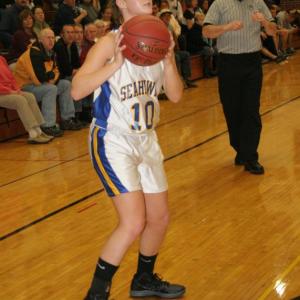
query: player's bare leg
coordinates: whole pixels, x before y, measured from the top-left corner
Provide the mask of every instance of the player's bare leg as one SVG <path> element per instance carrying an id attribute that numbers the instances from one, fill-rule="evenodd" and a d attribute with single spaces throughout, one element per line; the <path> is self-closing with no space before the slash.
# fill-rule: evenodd
<path id="1" fill-rule="evenodd" d="M 123 257 L 130 246 L 142 232 L 145 226 L 145 207 L 144 194 L 140 191 L 136 191 L 115 196 L 112 200 L 119 218 L 119 222 L 118 224 L 103 247 L 101 255 L 97 265 L 90 289 L 86 298 L 86 300 L 108 300 L 112 278 L 117 270 Z"/>
<path id="2" fill-rule="evenodd" d="M 142 297 L 157 296 L 163 298 L 177 298 L 182 296 L 185 292 L 185 287 L 177 284 L 171 284 L 165 281 L 164 281 L 153 272 L 156 259 L 159 249 L 164 239 L 169 221 L 168 200 L 167 192 L 151 194 L 145 194 L 146 220 L 146 225 L 141 236 L 140 245 L 140 253 L 139 255 L 137 272 L 134 277 L 132 282 L 130 295 L 133 297 Z"/>

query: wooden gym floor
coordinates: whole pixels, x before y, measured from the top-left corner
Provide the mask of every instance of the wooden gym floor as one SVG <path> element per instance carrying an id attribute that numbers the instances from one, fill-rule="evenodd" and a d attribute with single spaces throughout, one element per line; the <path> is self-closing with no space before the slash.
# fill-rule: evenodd
<path id="1" fill-rule="evenodd" d="M 261 107 L 263 127 L 260 149 L 261 161 L 267 170 L 264 176 L 252 175 L 233 165 L 234 154 L 229 146 L 228 137 L 221 107 L 218 99 L 216 79 L 198 81 L 199 88 L 186 90 L 181 103 L 177 105 L 165 101 L 161 103 L 161 122 L 157 129 L 166 161 L 165 166 L 169 182 L 170 208 L 172 219 L 167 236 L 160 253 L 156 270 L 168 280 L 185 284 L 187 288 L 186 300 L 253 300 L 290 299 L 300 296 L 300 120 L 300 54 L 296 54 L 284 65 L 269 64 L 264 66 L 265 76 Z M 114 210 L 103 190 L 89 160 L 87 143 L 88 129 L 77 132 L 67 132 L 63 138 L 58 138 L 48 145 L 26 145 L 26 137 L 0 144 L 1 173 L 0 178 L 0 300 L 82 300 L 88 287 L 102 245 L 116 222 Z M 128 252 L 114 280 L 112 298 L 116 300 L 127 300 L 131 275 L 135 272 L 138 244 L 136 242 Z"/>

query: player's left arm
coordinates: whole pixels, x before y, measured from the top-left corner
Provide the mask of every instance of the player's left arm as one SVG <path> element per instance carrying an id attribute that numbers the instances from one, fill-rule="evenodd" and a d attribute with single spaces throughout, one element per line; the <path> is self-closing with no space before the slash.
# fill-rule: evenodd
<path id="1" fill-rule="evenodd" d="M 175 43 L 171 34 L 171 44 L 169 48 L 169 50 L 163 62 L 164 62 L 164 82 L 163 84 L 165 93 L 170 101 L 175 102 L 179 102 L 182 96 L 183 92 L 183 84 L 177 69 L 175 58 L 174 49 Z"/>

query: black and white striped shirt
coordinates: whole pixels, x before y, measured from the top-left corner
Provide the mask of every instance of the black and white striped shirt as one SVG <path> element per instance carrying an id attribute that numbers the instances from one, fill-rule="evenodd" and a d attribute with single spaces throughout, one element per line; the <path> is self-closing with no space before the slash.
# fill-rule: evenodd
<path id="1" fill-rule="evenodd" d="M 260 39 L 261 24 L 252 20 L 251 16 L 253 12 L 258 11 L 263 14 L 268 21 L 272 21 L 273 20 L 270 12 L 263 0 L 215 0 L 208 11 L 204 21 L 204 24 L 220 25 L 227 24 L 233 21 L 241 21 L 243 24 L 243 28 L 239 30 L 226 32 L 217 38 L 217 47 L 220 53 L 235 54 L 258 52 L 261 48 L 261 37 Z"/>

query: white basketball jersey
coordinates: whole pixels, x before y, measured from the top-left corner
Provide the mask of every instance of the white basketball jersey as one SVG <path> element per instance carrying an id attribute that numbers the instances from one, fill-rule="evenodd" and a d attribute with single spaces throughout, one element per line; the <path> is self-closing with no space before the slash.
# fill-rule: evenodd
<path id="1" fill-rule="evenodd" d="M 125 134 L 136 134 L 145 133 L 154 129 L 159 120 L 159 103 L 157 97 L 161 89 L 163 82 L 163 63 L 161 62 L 151 66 L 144 67 L 135 65 L 125 59 L 123 65 L 105 82 L 94 92 L 94 105 L 93 110 L 94 124 L 109 131 L 116 130 Z"/>

